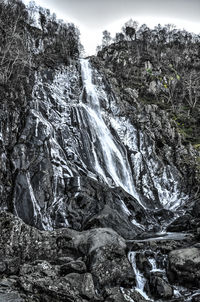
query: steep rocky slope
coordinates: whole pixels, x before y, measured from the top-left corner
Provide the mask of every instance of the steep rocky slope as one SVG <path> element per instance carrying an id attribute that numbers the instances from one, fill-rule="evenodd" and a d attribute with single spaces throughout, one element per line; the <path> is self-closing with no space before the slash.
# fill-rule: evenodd
<path id="1" fill-rule="evenodd" d="M 178 48 L 175 49 L 175 45 L 163 45 L 161 54 L 158 56 L 159 47 L 154 43 L 151 48 L 145 49 L 143 40 L 128 42 L 122 42 L 113 44 L 99 52 L 97 58 L 93 57 L 93 64 L 99 68 L 105 75 L 105 81 L 111 85 L 114 92 L 119 96 L 126 115 L 130 117 L 132 122 L 138 129 L 142 129 L 151 139 L 157 157 L 165 161 L 165 163 L 173 163 L 180 172 L 185 182 L 185 185 L 193 197 L 193 201 L 196 202 L 195 209 L 197 210 L 199 206 L 199 191 L 200 171 L 198 146 L 199 102 L 196 103 L 195 109 L 190 111 L 186 105 L 184 88 L 185 78 L 188 73 L 196 73 L 196 77 L 199 78 L 198 51 L 198 43 L 191 46 L 185 46 L 184 52 Z M 170 96 L 172 84 L 169 79 L 174 83 L 173 97 Z M 188 56 L 191 51 L 193 59 L 192 63 Z M 171 63 L 175 63 L 175 61 L 179 62 L 174 69 Z M 199 92 L 199 86 L 197 86 L 196 91 L 197 99 Z M 183 120 L 187 116 L 189 123 Z M 194 132 L 191 128 L 194 121 Z M 186 204 L 191 206 L 191 202 Z M 195 93 L 191 95 L 195 97 Z"/>
<path id="2" fill-rule="evenodd" d="M 134 53 L 134 45 L 127 48 L 127 44 L 114 44 L 103 50 L 97 57 L 79 59 L 79 44 L 77 31 L 73 25 L 60 24 L 46 11 L 39 9 L 39 23 L 31 22 L 30 16 L 20 1 L 1 4 L 2 20 L 8 28 L 7 35 L 1 27 L 1 39 L 12 42 L 8 53 L 2 45 L 0 53 L 2 61 L 1 74 L 9 70 L 10 77 L 1 76 L 0 131 L 0 225 L 1 231 L 0 254 L 0 300 L 5 302 L 76 301 L 103 301 L 110 302 L 131 301 L 144 302 L 152 299 L 162 301 L 199 301 L 199 279 L 200 251 L 198 242 L 200 224 L 198 155 L 197 150 L 187 143 L 170 113 L 153 102 L 141 102 L 141 93 L 146 96 L 153 84 L 149 83 L 145 67 L 153 63 L 142 54 Z M 27 43 L 23 51 L 30 59 L 24 65 L 23 60 L 13 60 L 16 46 L 20 48 L 21 40 L 10 40 L 13 30 L 13 24 L 17 24 L 15 29 Z M 136 84 L 139 80 L 134 72 L 136 64 L 145 84 L 141 91 Z M 18 13 L 17 23 L 7 23 L 3 9 L 12 12 L 11 21 Z M 159 95 L 155 87 L 154 94 Z"/>

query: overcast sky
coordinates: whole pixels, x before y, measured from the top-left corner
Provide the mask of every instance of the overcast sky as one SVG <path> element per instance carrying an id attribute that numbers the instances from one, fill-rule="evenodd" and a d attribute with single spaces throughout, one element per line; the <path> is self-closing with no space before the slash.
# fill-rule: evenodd
<path id="1" fill-rule="evenodd" d="M 74 22 L 79 28 L 81 32 L 81 40 L 88 54 L 94 54 L 97 45 L 101 43 L 102 31 L 106 29 L 110 31 L 113 36 L 120 30 L 123 24 L 131 18 L 139 22 L 140 26 L 144 23 L 151 27 L 153 27 L 159 23 L 163 25 L 170 23 L 174 24 L 179 28 L 184 28 L 189 31 L 200 33 L 200 0 L 34 0 L 39 5 L 45 7 L 56 13 L 57 17 L 70 22 Z M 29 0 L 22 0 L 27 4 Z"/>

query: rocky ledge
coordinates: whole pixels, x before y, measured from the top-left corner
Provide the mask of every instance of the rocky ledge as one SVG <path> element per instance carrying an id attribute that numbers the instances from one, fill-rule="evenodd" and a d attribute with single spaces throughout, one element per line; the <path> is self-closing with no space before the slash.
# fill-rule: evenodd
<path id="1" fill-rule="evenodd" d="M 170 252 L 169 257 L 169 279 L 173 282 L 178 282 L 175 280 L 179 280 L 179 283 L 191 288 L 197 287 L 198 289 L 200 286 L 200 244 L 196 244 L 196 247 L 181 249 L 173 251 Z"/>
<path id="2" fill-rule="evenodd" d="M 134 301 L 141 302 L 148 301 L 136 290 L 137 284 L 137 274 L 133 268 L 129 250 L 135 250 L 137 254 L 136 261 L 138 269 L 143 273 L 146 279 L 145 291 L 153 298 L 166 300 L 174 297 L 174 288 L 171 283 L 179 283 L 189 287 L 199 287 L 200 250 L 199 244 L 193 245 L 197 238 L 189 237 L 181 241 L 153 241 L 139 242 L 135 241 L 129 244 L 111 228 L 97 228 L 86 231 L 79 232 L 68 228 L 51 231 L 41 231 L 33 227 L 26 225 L 23 221 L 9 213 L 1 212 L 0 219 L 1 240 L 0 245 L 0 301 L 8 302 L 46 302 L 75 301 L 79 302 L 94 301 L 117 302 Z M 161 268 L 151 269 L 153 257 Z M 170 284 L 163 272 L 167 267 Z M 197 301 L 197 295 L 190 301 Z M 185 301 L 181 297 L 177 301 Z M 169 263 L 166 257 L 169 253 Z"/>
<path id="3" fill-rule="evenodd" d="M 114 231 L 108 228 L 94 229 L 80 233 L 70 229 L 60 229 L 52 232 L 40 231 L 25 224 L 19 219 L 10 214 L 3 212 L 0 216 L 1 241 L 0 270 L 1 277 L 0 286 L 0 301 L 20 302 L 53 301 L 114 301 L 109 299 L 109 296 L 122 295 L 120 287 L 130 288 L 135 283 L 131 265 L 128 260 L 126 254 L 126 245 L 125 240 Z"/>

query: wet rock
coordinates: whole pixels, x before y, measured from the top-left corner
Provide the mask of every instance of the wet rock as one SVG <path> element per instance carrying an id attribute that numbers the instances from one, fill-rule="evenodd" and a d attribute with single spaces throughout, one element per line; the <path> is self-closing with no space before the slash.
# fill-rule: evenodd
<path id="1" fill-rule="evenodd" d="M 154 215 L 160 223 L 161 224 L 165 223 L 167 219 L 169 222 L 171 218 L 172 219 L 174 217 L 174 213 L 171 211 L 164 208 L 162 209 L 156 210 L 154 214 Z"/>
<path id="2" fill-rule="evenodd" d="M 155 298 L 159 298 L 168 299 L 172 297 L 173 295 L 173 288 L 171 287 L 167 281 L 156 275 L 151 274 L 149 281 L 149 288 L 151 293 Z"/>
<path id="3" fill-rule="evenodd" d="M 144 272 L 144 275 L 147 276 L 149 275 L 149 271 L 151 270 L 151 265 L 148 260 L 148 259 L 144 253 L 138 253 L 136 256 L 136 260 L 137 266 L 140 271 Z"/>
<path id="4" fill-rule="evenodd" d="M 199 302 L 200 300 L 200 294 L 197 294 L 193 296 L 191 301 L 194 302 Z"/>
<path id="5" fill-rule="evenodd" d="M 68 229 L 63 229 L 52 231 L 40 231 L 23 223 L 20 219 L 10 214 L 4 212 L 0 214 L 0 228 L 1 232 L 0 245 L 2 255 L 7 255 L 7 259 L 20 259 L 20 266 L 19 277 L 16 276 L 17 283 L 24 292 L 36 298 L 52 301 L 82 301 L 89 299 L 95 301 L 99 299 L 96 295 L 96 289 L 100 294 L 100 298 L 105 288 L 118 286 L 131 287 L 135 284 L 135 279 L 132 268 L 127 258 L 127 248 L 125 240 L 110 228 L 94 229 L 82 232 L 78 232 Z M 3 264 L 2 270 L 7 269 Z"/>
<path id="6" fill-rule="evenodd" d="M 169 261 L 168 276 L 171 282 L 174 282 L 189 287 L 200 287 L 200 249 L 198 248 L 193 247 L 191 248 L 187 248 L 183 249 L 175 250 L 169 253 Z"/>
<path id="7" fill-rule="evenodd" d="M 83 73 L 87 71 L 80 72 L 80 61 L 71 61 L 69 65 L 61 65 L 55 69 L 51 68 L 36 70 L 29 102 L 24 108 L 25 113 L 21 124 L 19 116 L 14 123 L 17 134 L 12 137 L 13 130 L 5 124 L 3 129 L 10 129 L 5 136 L 11 137 L 15 142 L 9 152 L 9 157 L 4 153 L 2 167 L 8 166 L 11 180 L 12 194 L 6 194 L 5 200 L 9 200 L 9 205 L 13 212 L 29 224 L 43 230 L 67 227 L 80 231 L 92 228 L 109 227 L 116 231 L 125 238 L 130 239 L 147 229 L 147 225 L 151 225 L 151 230 L 156 230 L 159 224 L 163 222 L 163 216 L 170 220 L 170 211 L 159 212 L 165 205 L 167 196 L 168 207 L 177 207 L 176 203 L 185 201 L 183 192 L 185 192 L 187 177 L 181 177 L 174 161 L 175 156 L 174 146 L 177 142 L 176 138 L 177 132 L 173 124 L 169 120 L 169 116 L 156 105 L 152 104 L 141 105 L 137 89 L 133 86 L 124 87 L 124 91 L 115 91 L 115 86 L 111 85 L 106 77 L 106 70 L 102 73 L 97 63 L 96 68 L 91 67 L 92 78 L 87 79 L 96 85 L 94 91 L 99 99 L 99 111 L 89 116 L 88 112 L 93 108 L 91 95 L 87 95 L 87 88 L 83 80 Z M 106 134 L 111 140 L 113 149 L 110 156 L 105 156 L 104 138 Z M 130 193 L 132 179 L 137 192 L 131 192 L 136 198 L 117 188 L 121 185 Z M 140 204 L 141 201 L 147 208 L 158 209 L 154 219 Z M 102 140 L 99 135 L 104 127 L 97 130 L 102 115 L 103 126 L 105 120 L 105 131 Z M 109 56 L 115 55 L 115 59 L 120 56 L 121 50 L 113 49 Z M 133 57 L 129 63 L 123 58 L 123 66 L 135 65 Z M 108 164 L 107 157 L 112 158 L 112 164 Z M 79 101 L 82 94 L 85 106 Z M 177 195 L 177 200 L 173 201 L 174 191 Z M 121 201 L 123 201 L 127 209 L 122 208 Z M 110 166 L 114 167 L 114 172 L 109 170 Z M 114 71 L 109 73 L 117 77 Z M 115 172 L 120 181 L 116 181 Z"/>
<path id="8" fill-rule="evenodd" d="M 191 225 L 192 216 L 188 214 L 187 214 L 185 215 L 184 215 L 180 217 L 179 217 L 174 221 L 167 227 L 167 231 L 172 232 L 178 232 L 187 231 L 192 229 L 192 223 Z"/>
<path id="9" fill-rule="evenodd" d="M 199 217 L 200 219 L 200 202 L 199 198 L 196 202 L 195 200 L 195 203 L 193 207 L 192 212 L 195 217 Z"/>
<path id="10" fill-rule="evenodd" d="M 132 289 L 130 291 L 130 289 L 115 287 L 116 288 L 106 289 L 105 294 L 105 302 L 124 302 L 128 301 L 143 302 L 147 302 L 151 300 L 149 300 L 144 299 L 144 298 L 140 293 Z"/>
<path id="11" fill-rule="evenodd" d="M 131 217 L 127 219 L 127 215 L 123 212 L 122 208 L 116 204 L 114 205 L 113 203 L 114 199 L 113 197 L 109 198 L 109 192 L 107 192 L 107 194 L 106 198 L 107 204 L 102 206 L 102 209 L 96 214 L 89 218 L 87 222 L 84 226 L 84 228 L 89 229 L 87 228 L 102 227 L 109 227 L 113 229 L 119 233 L 119 234 L 125 238 L 134 238 L 134 237 L 142 232 L 143 231 L 131 222 Z M 131 206 L 135 211 L 135 215 L 146 217 L 148 219 L 146 214 L 143 212 L 141 208 L 137 208 L 135 202 L 135 201 L 130 199 L 129 203 L 130 201 Z M 146 224 L 144 220 L 143 219 L 144 224 Z M 116 202 L 120 202 L 118 201 L 116 200 Z"/>

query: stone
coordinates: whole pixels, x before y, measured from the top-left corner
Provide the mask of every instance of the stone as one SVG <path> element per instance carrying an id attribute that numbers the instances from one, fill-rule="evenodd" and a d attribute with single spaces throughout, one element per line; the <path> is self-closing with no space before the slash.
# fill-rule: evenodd
<path id="1" fill-rule="evenodd" d="M 149 272 L 151 269 L 151 264 L 149 262 L 147 257 L 143 253 L 139 253 L 136 258 L 136 260 L 137 266 L 140 271 L 144 272 L 144 275 L 147 276 L 148 276 Z"/>
<path id="2" fill-rule="evenodd" d="M 199 217 L 200 219 L 200 200 L 198 199 L 199 200 L 195 201 L 192 211 L 192 212 L 195 217 Z"/>
<path id="3" fill-rule="evenodd" d="M 200 250 L 199 248 L 191 247 L 192 248 L 187 248 L 171 251 L 169 254 L 169 261 L 168 276 L 171 282 L 174 282 L 178 284 L 181 284 L 185 286 L 193 288 L 194 286 L 199 287 L 200 287 Z"/>
<path id="4" fill-rule="evenodd" d="M 84 276 L 82 284 L 82 294 L 83 296 L 88 298 L 89 299 L 95 299 L 96 297 L 95 287 L 94 284 L 92 274 L 88 273 L 84 274 Z"/>
<path id="5" fill-rule="evenodd" d="M 135 283 L 135 277 L 130 263 L 127 258 L 127 248 L 126 241 L 114 231 L 108 228 L 101 228 L 80 232 L 69 229 L 61 229 L 53 231 L 40 231 L 23 223 L 23 221 L 9 213 L 0 213 L 0 229 L 2 235 L 0 239 L 1 253 L 7 255 L 7 259 L 13 259 L 13 263 L 18 263 L 17 259 L 21 258 L 21 263 L 19 272 L 19 276 L 16 276 L 16 280 L 25 293 L 39 299 L 42 297 L 48 301 L 51 297 L 59 300 L 66 299 L 74 301 L 82 301 L 86 298 L 95 301 L 99 299 L 96 295 L 96 289 L 100 290 L 100 298 L 105 287 L 119 286 L 132 287 Z M 15 242 L 15 249 L 10 249 L 11 242 Z M 86 297 L 83 300 L 82 296 Z"/>
<path id="6" fill-rule="evenodd" d="M 1 273 L 5 273 L 7 275 L 14 275 L 18 273 L 20 265 L 20 259 L 18 258 L 8 258 L 10 257 L 6 258 L 5 259 L 0 261 L 0 271 Z"/>
<path id="7" fill-rule="evenodd" d="M 115 232 L 110 229 L 105 229 L 101 231 L 99 230 L 94 230 L 93 236 L 90 235 L 89 256 L 89 264 L 88 262 L 89 269 L 93 276 L 95 281 L 99 283 L 100 288 L 112 286 L 115 284 L 122 286 L 128 286 L 133 284 L 135 279 L 131 265 L 127 259 L 126 250 L 126 245 L 124 240 Z M 92 230 L 90 234 L 92 235 Z"/>
<path id="8" fill-rule="evenodd" d="M 61 275 L 66 275 L 73 272 L 80 273 L 85 273 L 87 269 L 85 264 L 84 262 L 80 260 L 75 260 L 77 261 L 72 261 L 68 263 L 63 265 L 60 267 L 60 271 Z"/>
<path id="9" fill-rule="evenodd" d="M 0 261 L 0 274 L 3 274 L 6 270 L 7 267 L 5 262 L 4 261 Z"/>
<path id="10" fill-rule="evenodd" d="M 149 284 L 149 288 L 151 293 L 153 297 L 158 298 L 168 299 L 172 297 L 173 295 L 173 289 L 166 280 L 165 280 L 160 277 L 155 275 L 151 275 L 150 277 Z"/>
<path id="11" fill-rule="evenodd" d="M 192 217 L 190 214 L 186 214 L 179 217 L 174 221 L 167 227 L 167 231 L 172 232 L 178 232 L 187 231 L 192 229 L 191 223 Z"/>
<path id="12" fill-rule="evenodd" d="M 106 296 L 105 302 L 124 302 L 128 301 L 133 302 L 131 301 L 140 302 L 148 302 L 151 300 L 146 300 L 140 293 L 133 289 L 128 289 L 120 287 L 113 287 L 115 288 L 107 289 L 105 291 L 105 298 Z"/>
<path id="13" fill-rule="evenodd" d="M 21 298 L 19 294 L 15 293 L 0 293 L 0 302 L 25 302 L 24 299 Z"/>
<path id="14" fill-rule="evenodd" d="M 191 302 L 199 302 L 200 300 L 200 294 L 195 294 L 192 298 Z"/>

